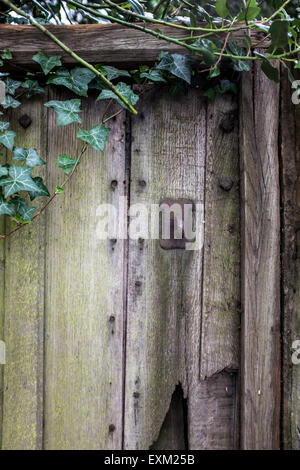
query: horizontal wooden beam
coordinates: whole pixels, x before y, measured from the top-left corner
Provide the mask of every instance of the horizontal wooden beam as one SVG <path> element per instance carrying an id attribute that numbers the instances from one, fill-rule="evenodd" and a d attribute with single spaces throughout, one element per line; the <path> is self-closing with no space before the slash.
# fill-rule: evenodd
<path id="1" fill-rule="evenodd" d="M 157 57 L 160 51 L 167 51 L 171 53 L 187 53 L 187 49 L 163 40 L 159 40 L 153 36 L 137 30 L 115 24 L 90 24 L 88 25 L 48 25 L 47 28 L 82 58 L 92 63 L 98 63 L 128 65 L 153 63 Z M 0 25 L 0 51 L 7 47 L 12 51 L 15 64 L 28 66 L 32 61 L 32 56 L 40 50 L 50 55 L 60 54 L 66 63 L 75 63 L 74 59 L 63 52 L 60 48 L 41 32 L 31 25 Z M 178 39 L 186 36 L 186 31 L 170 27 L 160 26 L 159 30 L 165 35 Z M 252 32 L 252 39 L 254 47 L 264 37 L 262 32 Z M 242 45 L 246 31 L 234 32 L 238 44 Z M 260 47 L 264 44 L 268 47 L 268 41 L 264 41 Z M 154 25 L 151 29 L 158 29 Z"/>

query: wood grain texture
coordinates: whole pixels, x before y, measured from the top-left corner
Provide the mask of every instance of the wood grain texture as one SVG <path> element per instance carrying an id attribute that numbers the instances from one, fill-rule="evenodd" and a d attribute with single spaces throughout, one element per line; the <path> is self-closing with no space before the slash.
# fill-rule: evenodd
<path id="1" fill-rule="evenodd" d="M 297 307 L 295 304 L 295 293 L 297 290 L 296 274 L 295 270 L 296 266 L 296 222 L 299 217 L 300 204 L 297 212 L 297 205 L 295 199 L 296 193 L 297 171 L 296 148 L 296 132 L 295 115 L 296 107 L 292 102 L 292 90 L 287 71 L 283 66 L 281 72 L 281 108 L 280 125 L 281 159 L 280 163 L 281 175 L 282 234 L 282 307 L 282 349 L 283 353 L 282 372 L 282 444 L 284 449 L 291 449 L 293 445 L 292 442 L 292 398 L 293 376 L 293 365 L 291 359 L 291 353 L 292 339 L 297 336 L 297 332 L 293 330 L 293 317 L 297 318 Z"/>
<path id="2" fill-rule="evenodd" d="M 278 168 L 278 129 L 279 87 L 266 79 L 258 64 L 254 70 L 254 74 L 244 74 L 242 79 L 240 121 L 240 140 L 242 199 L 242 310 L 242 366 L 241 377 L 242 383 L 241 412 L 241 444 L 243 449 L 279 449 L 280 383 L 280 229 L 279 173 Z"/>
<path id="3" fill-rule="evenodd" d="M 80 163 L 80 170 L 74 175 L 63 196 L 56 199 L 47 212 L 46 295 L 45 380 L 45 449 L 120 449 L 122 445 L 123 325 L 123 290 L 124 242 L 120 239 L 113 245 L 109 239 L 101 240 L 97 238 L 96 230 L 100 220 L 97 209 L 100 204 L 112 203 L 118 208 L 119 198 L 124 194 L 125 166 L 125 137 L 124 116 L 120 115 L 110 123 L 111 130 L 104 154 L 100 153 L 89 146 Z M 57 128 L 55 111 L 51 110 L 49 116 L 48 146 L 49 154 L 48 176 L 51 190 L 65 178 L 62 171 L 57 168 L 56 159 L 60 153 L 67 153 L 74 157 L 80 152 L 83 145 L 76 137 L 77 125 Z M 100 123 L 105 106 L 91 98 L 83 103 L 82 122 L 81 128 L 88 129 Z M 51 99 L 66 99 L 66 95 L 53 90 Z M 112 189 L 111 180 L 117 181 L 117 187 Z M 127 216 L 120 214 L 120 221 Z"/>
<path id="4" fill-rule="evenodd" d="M 294 308 L 292 318 L 292 342 L 300 339 L 300 112 L 299 105 L 295 106 L 296 124 L 296 173 L 297 177 L 296 186 L 295 204 L 296 212 L 296 260 L 295 291 Z M 291 415 L 292 420 L 291 427 L 292 448 L 295 449 L 300 450 L 300 364 L 293 364 L 292 377 Z"/>
<path id="5" fill-rule="evenodd" d="M 45 219 L 42 215 L 39 221 L 23 229 L 5 240 L 5 310 L 4 333 L 6 345 L 7 362 L 4 369 L 3 428 L 2 449 L 41 449 L 42 445 L 43 409 L 43 338 L 44 316 L 44 288 L 45 282 L 44 275 L 45 253 Z M 41 100 L 33 99 L 14 110 L 11 122 L 11 128 L 17 132 L 16 145 L 25 148 L 36 148 L 43 159 L 47 159 L 46 145 L 47 125 L 45 109 Z M 32 124 L 25 131 L 18 122 L 19 117 L 26 113 L 32 118 Z M 35 175 L 43 176 L 45 169 L 41 168 L 35 171 Z M 10 229 L 11 225 L 7 223 L 6 231 Z M 41 204 L 42 198 L 35 205 Z"/>
<path id="6" fill-rule="evenodd" d="M 4 326 L 5 304 L 5 244 L 4 240 L 0 240 L 0 340 L 4 341 Z M 3 403 L 4 381 L 4 365 L 0 365 L 0 450 L 2 447 L 2 430 L 3 408 Z M 0 219 L 0 234 L 5 233 L 5 218 L 2 216 Z"/>
<path id="7" fill-rule="evenodd" d="M 61 26 L 49 25 L 45 26 L 71 49 L 84 59 L 90 62 L 114 63 L 119 65 L 130 64 L 147 64 L 155 61 L 160 51 L 167 51 L 171 53 L 187 53 L 186 49 L 142 32 L 115 24 L 83 25 Z M 32 56 L 38 51 L 47 52 L 48 55 L 62 54 L 65 63 L 72 63 L 76 62 L 41 32 L 34 27 L 26 25 L 0 25 L 0 49 L 10 48 L 13 54 L 14 63 L 25 65 L 32 64 Z M 182 30 L 159 25 L 159 29 L 163 34 L 176 38 L 182 38 L 187 34 Z M 253 46 L 264 37 L 259 32 L 255 32 L 252 40 Z M 235 33 L 237 40 L 241 46 L 245 31 Z M 157 25 L 152 25 L 149 29 L 157 29 Z M 268 40 L 263 43 L 268 47 Z"/>
<path id="8" fill-rule="evenodd" d="M 195 373 L 194 364 L 199 367 L 199 355 L 201 312 L 201 281 L 202 251 L 162 250 L 158 240 L 145 239 L 142 248 L 137 240 L 129 240 L 128 306 L 125 408 L 125 449 L 148 449 L 157 439 L 170 404 L 175 385 L 180 381 L 187 397 L 188 385 Z M 204 199 L 205 124 L 206 114 L 205 103 L 197 91 L 189 91 L 188 95 L 172 99 L 166 91 L 157 89 L 143 94 L 139 115 L 132 120 L 131 204 L 142 203 L 147 205 L 158 204 L 167 198 L 187 198 L 203 205 Z M 203 224 L 200 224 L 199 237 L 203 237 Z M 145 181 L 146 186 L 140 186 L 139 181 Z"/>
<path id="9" fill-rule="evenodd" d="M 239 186 L 239 166 L 237 100 L 229 95 L 216 98 L 214 102 L 209 103 L 207 115 L 207 143 L 205 193 L 205 219 L 202 318 L 201 349 L 201 380 L 227 368 L 232 369 L 239 369 L 240 283 L 240 221 Z"/>

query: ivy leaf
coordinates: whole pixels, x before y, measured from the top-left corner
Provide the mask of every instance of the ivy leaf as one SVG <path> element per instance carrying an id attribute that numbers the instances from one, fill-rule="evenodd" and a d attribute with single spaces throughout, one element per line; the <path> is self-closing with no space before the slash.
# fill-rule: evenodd
<path id="1" fill-rule="evenodd" d="M 103 125 L 100 125 L 93 127 L 89 130 L 79 130 L 77 133 L 77 137 L 84 141 L 85 141 L 92 145 L 95 149 L 100 151 L 102 152 L 104 151 L 104 147 L 109 134 L 110 128 L 107 128 Z"/>
<path id="2" fill-rule="evenodd" d="M 129 0 L 129 2 L 131 6 L 133 11 L 138 14 L 144 16 L 145 12 L 144 13 L 144 9 L 141 3 L 137 0 Z"/>
<path id="3" fill-rule="evenodd" d="M 10 202 L 6 202 L 1 194 L 0 195 L 0 215 L 4 215 L 4 214 L 12 216 L 15 214 L 15 209 L 14 205 Z"/>
<path id="4" fill-rule="evenodd" d="M 20 101 L 16 100 L 10 95 L 8 95 L 10 94 L 6 95 L 6 99 L 4 103 L 2 103 L 2 107 L 5 109 L 10 108 L 16 108 L 21 105 Z"/>
<path id="5" fill-rule="evenodd" d="M 123 76 L 127 76 L 130 77 L 130 75 L 128 71 L 124 70 L 120 70 L 114 67 L 110 66 L 100 66 L 99 68 L 100 70 L 110 81 Z"/>
<path id="6" fill-rule="evenodd" d="M 6 178 L 0 181 L 0 185 L 5 187 L 5 199 L 12 195 L 22 190 L 27 191 L 37 191 L 38 187 L 34 181 L 31 177 L 32 168 L 24 166 L 11 165 L 9 168 L 9 178 Z"/>
<path id="7" fill-rule="evenodd" d="M 22 220 L 27 221 L 31 221 L 35 212 L 36 208 L 32 206 L 28 206 L 27 201 L 23 198 L 17 196 L 13 198 L 12 197 L 11 201 L 14 205 L 16 212 L 21 216 Z"/>
<path id="8" fill-rule="evenodd" d="M 249 71 L 250 69 L 250 67 L 248 63 L 244 61 L 238 60 L 239 61 L 235 61 L 233 67 L 234 70 L 240 72 L 245 71 Z"/>
<path id="9" fill-rule="evenodd" d="M 13 159 L 17 161 L 25 161 L 26 159 L 26 164 L 27 166 L 32 168 L 36 166 L 40 166 L 45 164 L 46 163 L 38 154 L 35 149 L 31 149 L 15 148 L 13 154 Z"/>
<path id="10" fill-rule="evenodd" d="M 216 58 L 214 54 L 215 48 L 215 46 L 213 42 L 209 40 L 204 39 L 200 39 L 193 43 L 193 47 L 197 47 L 198 50 L 201 54 L 206 64 L 211 65 L 215 64 L 216 60 Z"/>
<path id="11" fill-rule="evenodd" d="M 59 166 L 64 172 L 64 173 L 69 174 L 73 169 L 73 168 L 79 164 L 79 162 L 77 162 L 77 160 L 70 157 L 66 154 L 63 154 L 58 157 L 57 162 Z"/>
<path id="12" fill-rule="evenodd" d="M 41 87 L 40 86 L 37 80 L 26 79 L 22 84 L 21 86 L 26 90 L 24 93 L 25 97 L 28 99 L 32 97 L 33 95 L 42 94 L 44 93 L 44 89 Z"/>
<path id="13" fill-rule="evenodd" d="M 19 88 L 22 82 L 14 80 L 8 77 L 5 82 L 6 84 L 6 92 L 11 95 L 15 95 L 14 94 L 17 88 Z"/>
<path id="14" fill-rule="evenodd" d="M 9 175 L 8 174 L 8 168 L 5 166 L 1 166 L 0 164 L 0 177 L 5 176 Z"/>
<path id="15" fill-rule="evenodd" d="M 40 166 L 46 164 L 46 163 L 38 154 L 35 149 L 29 149 L 28 152 L 26 159 L 26 164 L 27 166 L 32 168 L 36 166 Z"/>
<path id="16" fill-rule="evenodd" d="M 161 70 L 165 70 L 170 72 L 170 73 L 183 80 L 190 84 L 191 82 L 191 66 L 193 62 L 191 58 L 184 55 L 178 54 L 170 54 L 166 53 L 156 68 Z"/>
<path id="17" fill-rule="evenodd" d="M 9 122 L 6 122 L 0 121 L 0 132 L 2 132 L 8 129 L 9 125 L 10 125 Z"/>
<path id="18" fill-rule="evenodd" d="M 215 5 L 216 11 L 221 18 L 225 19 L 230 14 L 228 9 L 227 8 L 227 0 L 216 0 L 216 4 Z"/>
<path id="19" fill-rule="evenodd" d="M 95 76 L 93 72 L 86 68 L 75 67 L 70 73 L 67 69 L 60 69 L 55 72 L 55 74 L 48 79 L 47 84 L 51 84 L 62 85 L 66 87 L 75 93 L 81 96 L 87 96 L 88 85 Z"/>
<path id="20" fill-rule="evenodd" d="M 35 62 L 39 63 L 45 75 L 47 75 L 54 67 L 62 65 L 60 60 L 62 56 L 54 56 L 50 57 L 46 54 L 42 52 L 37 52 L 32 58 Z"/>
<path id="21" fill-rule="evenodd" d="M 34 177 L 33 180 L 38 188 L 38 190 L 34 191 L 29 191 L 29 195 L 31 200 L 33 200 L 37 197 L 49 197 L 50 195 L 50 194 L 47 188 L 43 182 L 43 179 L 40 177 Z"/>
<path id="22" fill-rule="evenodd" d="M 274 49 L 283 48 L 287 45 L 288 41 L 288 37 L 289 25 L 288 21 L 282 20 L 275 20 L 271 25 L 269 31 L 271 35 L 271 45 L 269 49 L 272 52 Z"/>
<path id="23" fill-rule="evenodd" d="M 246 6 L 243 10 L 239 15 L 238 17 L 238 21 L 251 21 L 255 19 L 257 17 L 261 10 L 256 1 L 257 0 L 248 0 Z"/>
<path id="24" fill-rule="evenodd" d="M 47 107 L 53 107 L 58 114 L 57 125 L 60 126 L 67 125 L 71 123 L 76 122 L 81 123 L 81 119 L 78 113 L 81 112 L 80 107 L 81 103 L 81 99 L 73 99 L 65 101 L 50 101 L 44 104 Z"/>
<path id="25" fill-rule="evenodd" d="M 261 64 L 261 68 L 265 75 L 271 80 L 277 83 L 279 83 L 280 79 L 279 78 L 279 72 L 277 68 L 273 67 L 269 61 L 267 60 L 263 60 Z"/>
<path id="26" fill-rule="evenodd" d="M 153 82 L 160 82 L 167 83 L 167 80 L 164 78 L 163 73 L 163 72 L 159 70 L 154 69 L 149 72 L 144 72 L 140 74 L 141 79 L 142 78 L 145 78 Z"/>
<path id="27" fill-rule="evenodd" d="M 116 88 L 127 100 L 133 107 L 139 99 L 138 95 L 136 95 L 133 91 L 130 86 L 122 82 L 119 82 L 116 86 Z M 114 99 L 122 106 L 126 109 L 129 109 L 126 105 L 113 91 L 108 89 L 104 89 L 100 94 L 97 99 L 97 100 Z"/>
<path id="28" fill-rule="evenodd" d="M 16 137 L 16 133 L 12 131 L 6 130 L 4 132 L 0 134 L 0 141 L 4 146 L 10 150 L 12 150 L 14 145 L 14 138 Z"/>
<path id="29" fill-rule="evenodd" d="M 4 49 L 1 55 L 1 58 L 5 60 L 9 60 L 12 59 L 12 55 L 10 49 L 6 48 L 7 49 Z"/>

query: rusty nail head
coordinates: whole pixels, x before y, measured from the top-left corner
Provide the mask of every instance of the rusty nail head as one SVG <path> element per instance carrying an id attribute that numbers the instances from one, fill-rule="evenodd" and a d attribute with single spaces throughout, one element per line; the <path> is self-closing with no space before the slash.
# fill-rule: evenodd
<path id="1" fill-rule="evenodd" d="M 233 183 L 233 182 L 229 177 L 223 176 L 224 177 L 220 177 L 218 183 L 219 181 L 219 187 L 225 191 L 230 191 L 232 189 Z"/>
<path id="2" fill-rule="evenodd" d="M 139 184 L 141 187 L 145 187 L 146 185 L 146 184 L 145 180 L 139 180 Z"/>
<path id="3" fill-rule="evenodd" d="M 26 114 L 25 114 L 21 116 L 18 121 L 21 126 L 25 129 L 26 129 L 31 125 L 32 121 L 30 117 Z"/>
<path id="4" fill-rule="evenodd" d="M 110 424 L 109 427 L 109 432 L 112 433 L 114 432 L 116 428 L 114 424 Z"/>

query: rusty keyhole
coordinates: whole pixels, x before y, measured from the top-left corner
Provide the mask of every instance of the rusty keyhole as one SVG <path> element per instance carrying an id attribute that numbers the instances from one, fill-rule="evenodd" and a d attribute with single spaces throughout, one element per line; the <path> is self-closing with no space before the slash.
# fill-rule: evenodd
<path id="1" fill-rule="evenodd" d="M 192 200 L 182 198 L 184 199 L 165 199 L 160 204 L 160 247 L 166 250 L 177 249 L 185 249 L 187 243 L 194 240 L 186 237 L 185 226 L 187 213 L 184 206 L 189 206 L 192 212 L 192 216 L 194 219 L 194 214 L 195 206 Z M 194 224 L 192 219 L 189 223 Z"/>

